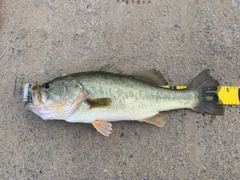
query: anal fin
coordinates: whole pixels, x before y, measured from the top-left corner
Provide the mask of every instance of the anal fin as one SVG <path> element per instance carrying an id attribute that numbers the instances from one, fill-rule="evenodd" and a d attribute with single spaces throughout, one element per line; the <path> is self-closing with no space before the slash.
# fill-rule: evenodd
<path id="1" fill-rule="evenodd" d="M 96 129 L 97 131 L 103 135 L 108 137 L 112 130 L 112 124 L 102 120 L 94 120 L 92 123 L 92 124 Z"/>
<path id="2" fill-rule="evenodd" d="M 158 113 L 158 114 L 148 118 L 144 119 L 143 118 L 143 122 L 155 125 L 159 127 L 163 127 L 165 123 L 165 120 L 163 118 L 163 114 L 162 113 Z"/>

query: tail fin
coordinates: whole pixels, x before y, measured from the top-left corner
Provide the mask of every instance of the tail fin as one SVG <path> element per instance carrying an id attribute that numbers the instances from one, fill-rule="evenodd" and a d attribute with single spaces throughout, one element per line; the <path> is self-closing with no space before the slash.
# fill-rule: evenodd
<path id="1" fill-rule="evenodd" d="M 198 112 L 211 114 L 216 115 L 224 115 L 224 110 L 223 105 L 219 104 L 217 104 L 218 102 L 217 87 L 219 84 L 219 82 L 213 78 L 210 74 L 210 70 L 208 69 L 202 72 L 189 84 L 188 89 L 192 89 L 197 91 L 198 93 L 198 97 L 199 103 L 192 109 Z"/>

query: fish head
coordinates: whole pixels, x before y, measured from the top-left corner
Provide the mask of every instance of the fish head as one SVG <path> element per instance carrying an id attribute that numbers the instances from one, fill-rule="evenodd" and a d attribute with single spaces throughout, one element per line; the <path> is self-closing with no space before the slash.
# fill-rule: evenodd
<path id="1" fill-rule="evenodd" d="M 32 111 L 43 119 L 45 120 L 54 119 L 66 119 L 74 113 L 79 107 L 84 98 L 86 93 L 84 92 L 83 87 L 76 79 L 66 78 L 57 78 L 53 80 L 46 83 L 40 84 L 33 84 L 29 91 L 30 100 L 24 105 L 27 109 Z"/>

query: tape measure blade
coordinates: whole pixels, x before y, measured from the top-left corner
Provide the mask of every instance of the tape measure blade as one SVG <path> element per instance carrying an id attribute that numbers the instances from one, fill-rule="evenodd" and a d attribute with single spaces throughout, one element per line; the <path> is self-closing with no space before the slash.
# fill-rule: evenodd
<path id="1" fill-rule="evenodd" d="M 177 90 L 186 89 L 188 87 L 186 86 L 160 86 L 163 88 L 172 89 Z"/>
<path id="2" fill-rule="evenodd" d="M 219 103 L 229 105 L 240 105 L 240 86 L 219 86 L 218 89 Z"/>
<path id="3" fill-rule="evenodd" d="M 238 99 L 240 103 L 240 88 L 238 88 Z"/>
<path id="4" fill-rule="evenodd" d="M 240 86 L 218 86 L 217 91 L 219 101 L 218 102 L 219 104 L 228 105 L 240 105 Z M 162 88 L 166 88 L 178 90 L 185 89 L 188 87 L 186 86 L 162 86 Z"/>

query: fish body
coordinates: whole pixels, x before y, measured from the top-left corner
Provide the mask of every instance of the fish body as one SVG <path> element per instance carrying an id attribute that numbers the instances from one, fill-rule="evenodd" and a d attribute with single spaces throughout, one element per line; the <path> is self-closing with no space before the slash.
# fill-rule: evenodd
<path id="1" fill-rule="evenodd" d="M 88 94 L 90 94 L 93 99 L 107 98 L 111 99 L 111 104 L 108 106 L 100 108 L 90 108 L 90 105 L 85 101 L 75 116 L 71 117 L 66 121 L 73 122 L 82 122 L 91 123 L 93 119 L 103 119 L 109 122 L 123 120 L 142 120 L 157 114 L 160 111 L 164 111 L 174 109 L 186 108 L 190 108 L 194 106 L 198 101 L 197 96 L 195 92 L 190 90 L 176 91 L 155 86 L 149 83 L 147 83 L 135 78 L 134 76 L 120 75 L 109 73 L 90 72 L 92 73 L 84 73 L 80 74 L 78 80 L 82 85 Z"/>
<path id="2" fill-rule="evenodd" d="M 222 105 L 212 103 L 208 100 L 213 92 L 207 93 L 207 88 L 215 87 L 220 84 L 209 74 L 209 70 L 204 71 L 189 85 L 187 89 L 179 90 L 166 89 L 161 87 L 166 81 L 159 71 L 150 70 L 132 75 L 126 75 L 100 71 L 86 72 L 79 73 L 57 78 L 47 83 L 36 85 L 31 90 L 33 102 L 27 102 L 26 107 L 44 119 L 59 119 L 71 122 L 92 123 L 95 128 L 103 135 L 108 136 L 112 130 L 110 122 L 125 120 L 133 120 L 150 123 L 161 127 L 165 123 L 160 112 L 169 110 L 187 108 L 192 109 L 199 112 L 203 112 L 218 115 L 222 115 L 224 111 Z"/>

